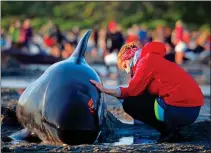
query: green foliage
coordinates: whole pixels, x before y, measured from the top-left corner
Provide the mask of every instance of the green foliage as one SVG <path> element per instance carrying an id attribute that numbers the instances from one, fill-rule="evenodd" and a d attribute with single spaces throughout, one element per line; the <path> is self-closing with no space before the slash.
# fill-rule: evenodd
<path id="1" fill-rule="evenodd" d="M 137 25 L 145 24 L 150 28 L 154 28 L 155 26 L 160 24 L 165 25 L 174 26 L 176 20 L 181 19 L 190 27 L 197 28 L 204 24 L 209 24 L 210 8 L 210 2 L 165 2 L 167 1 L 159 2 L 133 2 L 109 2 L 111 1 L 103 2 L 91 2 L 87 1 L 79 2 L 51 1 L 29 1 L 13 2 L 5 1 L 1 2 L 2 14 L 2 21 L 1 26 L 4 28 L 8 28 L 9 24 L 15 20 L 16 18 L 20 18 L 22 20 L 27 17 L 32 18 L 32 25 L 35 29 L 39 29 L 43 24 L 47 23 L 48 19 L 52 19 L 54 23 L 59 24 L 63 30 L 70 30 L 73 26 L 77 25 L 81 28 L 88 28 L 92 27 L 97 24 L 106 27 L 106 26 L 110 20 L 115 20 L 122 25 L 123 28 L 127 28 L 134 24 L 139 24 Z"/>
<path id="2" fill-rule="evenodd" d="M 202 31 L 210 33 L 210 25 L 209 24 L 205 24 L 200 27 L 200 31 Z"/>

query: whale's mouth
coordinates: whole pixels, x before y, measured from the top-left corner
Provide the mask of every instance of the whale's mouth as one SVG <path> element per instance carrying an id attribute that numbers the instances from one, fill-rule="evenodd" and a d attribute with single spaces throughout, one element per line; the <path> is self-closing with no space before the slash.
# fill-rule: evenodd
<path id="1" fill-rule="evenodd" d="M 93 118 L 94 123 L 95 127 L 94 129 L 84 129 L 86 128 L 78 129 L 61 129 L 63 128 L 57 129 L 57 133 L 60 140 L 65 143 L 68 144 L 74 145 L 85 144 L 91 144 L 95 142 L 99 134 L 100 128 L 98 122 L 97 110 L 94 107 L 94 102 L 92 98 L 86 90 L 79 90 L 81 91 L 77 91 L 77 94 L 81 96 L 81 99 L 83 96 L 83 100 L 88 102 L 85 102 L 88 107 L 90 113 L 89 113 Z"/>
<path id="2" fill-rule="evenodd" d="M 42 115 L 42 122 L 50 129 L 51 129 L 60 141 L 66 144 L 72 145 L 83 144 L 89 144 L 94 143 L 97 138 L 99 134 L 100 129 L 98 121 L 99 121 L 98 116 L 97 110 L 94 106 L 94 102 L 92 97 L 89 94 L 87 90 L 77 90 L 77 89 L 71 94 L 70 98 L 71 97 L 70 105 L 66 105 L 61 112 L 65 112 L 55 121 L 48 118 L 44 115 L 43 117 Z"/>

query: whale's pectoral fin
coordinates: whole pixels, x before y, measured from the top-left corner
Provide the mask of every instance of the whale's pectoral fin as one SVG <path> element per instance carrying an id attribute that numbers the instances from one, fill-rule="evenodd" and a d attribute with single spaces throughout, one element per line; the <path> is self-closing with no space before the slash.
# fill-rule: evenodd
<path id="1" fill-rule="evenodd" d="M 17 132 L 16 132 L 13 134 L 8 137 L 11 138 L 13 140 L 24 140 L 30 137 L 32 134 L 27 128 L 21 130 Z"/>

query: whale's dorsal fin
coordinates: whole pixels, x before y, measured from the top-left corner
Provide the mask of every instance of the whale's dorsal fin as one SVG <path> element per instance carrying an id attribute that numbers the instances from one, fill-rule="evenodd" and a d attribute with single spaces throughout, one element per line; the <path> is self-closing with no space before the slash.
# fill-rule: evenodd
<path id="1" fill-rule="evenodd" d="M 77 58 L 76 60 L 76 64 L 79 64 L 82 57 L 84 57 L 87 46 L 88 40 L 92 31 L 93 30 L 88 30 L 80 40 L 75 50 L 71 56 L 69 58 L 75 57 Z"/>

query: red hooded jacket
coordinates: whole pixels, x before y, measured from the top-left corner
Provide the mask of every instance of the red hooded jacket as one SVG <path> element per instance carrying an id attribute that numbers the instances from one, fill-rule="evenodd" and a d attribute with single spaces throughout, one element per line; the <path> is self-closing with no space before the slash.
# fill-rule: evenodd
<path id="1" fill-rule="evenodd" d="M 189 107 L 201 106 L 204 104 L 203 97 L 201 90 L 198 85 L 195 81 L 186 71 L 176 64 L 165 59 L 162 57 L 165 55 L 166 49 L 164 44 L 159 42 L 152 42 L 145 45 L 142 49 L 141 53 L 140 58 L 136 64 L 133 68 L 134 75 L 130 82 L 128 87 L 124 88 L 125 87 L 120 87 L 121 93 L 121 99 L 130 96 L 137 96 L 141 94 L 144 90 L 148 90 L 151 94 L 159 96 L 163 98 L 166 103 L 172 106 Z"/>

